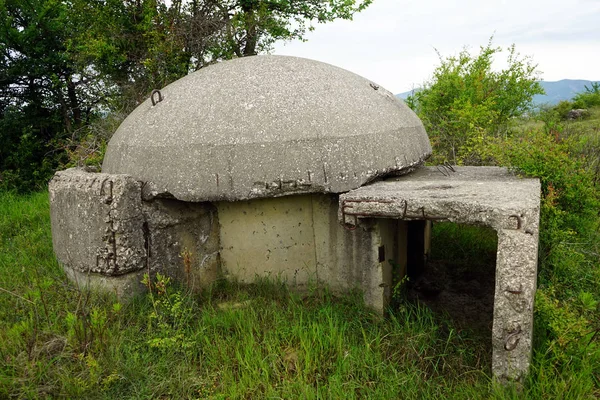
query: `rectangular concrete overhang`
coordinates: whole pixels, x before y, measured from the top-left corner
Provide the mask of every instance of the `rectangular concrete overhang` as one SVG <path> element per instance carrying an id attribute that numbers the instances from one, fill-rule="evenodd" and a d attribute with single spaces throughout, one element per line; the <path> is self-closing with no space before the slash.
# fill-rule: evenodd
<path id="1" fill-rule="evenodd" d="M 393 219 L 447 221 L 456 223 L 487 226 L 497 230 L 498 242 L 492 340 L 493 354 L 492 372 L 498 379 L 519 379 L 527 373 L 531 358 L 533 325 L 533 310 L 536 287 L 540 199 L 540 182 L 536 179 L 520 178 L 505 168 L 493 167 L 460 167 L 441 166 L 437 167 L 423 167 L 408 175 L 388 179 L 348 192 L 340 197 L 338 217 L 347 228 L 352 229 L 361 223 L 362 218 L 388 218 Z"/>

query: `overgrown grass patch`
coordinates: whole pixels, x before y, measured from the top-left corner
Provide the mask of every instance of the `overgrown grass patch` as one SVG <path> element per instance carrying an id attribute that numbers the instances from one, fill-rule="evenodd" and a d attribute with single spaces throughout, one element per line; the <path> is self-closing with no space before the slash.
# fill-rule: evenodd
<path id="1" fill-rule="evenodd" d="M 290 292 L 282 282 L 259 281 L 252 286 L 223 281 L 201 296 L 195 296 L 159 277 L 153 284 L 153 291 L 122 305 L 115 297 L 80 290 L 67 281 L 52 252 L 47 194 L 40 193 L 26 196 L 0 194 L 0 398 L 208 398 L 217 399 L 300 398 L 347 398 L 402 399 L 443 398 L 464 399 L 487 398 L 592 398 L 599 393 L 590 375 L 581 376 L 576 373 L 591 371 L 573 363 L 558 370 L 538 348 L 531 377 L 521 390 L 513 386 L 503 387 L 492 382 L 488 364 L 479 347 L 468 335 L 460 335 L 449 321 L 441 321 L 425 307 L 406 304 L 383 319 L 364 307 L 359 292 L 337 297 L 325 289 L 316 287 L 304 294 Z"/>

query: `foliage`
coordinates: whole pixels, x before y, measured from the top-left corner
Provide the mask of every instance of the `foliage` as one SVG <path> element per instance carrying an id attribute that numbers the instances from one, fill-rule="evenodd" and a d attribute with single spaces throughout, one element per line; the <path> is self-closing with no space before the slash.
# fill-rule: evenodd
<path id="1" fill-rule="evenodd" d="M 600 106 L 600 82 L 592 82 L 590 86 L 591 87 L 585 86 L 585 91 L 579 93 L 574 96 L 573 100 L 573 104 L 574 108 L 589 108 L 597 106 Z"/>
<path id="2" fill-rule="evenodd" d="M 540 178 L 542 189 L 539 265 L 539 288 L 536 300 L 536 318 L 538 349 L 546 349 L 541 357 L 556 368 L 568 370 L 577 369 L 587 369 L 595 376 L 600 376 L 600 348 L 598 334 L 600 330 L 600 319 L 598 311 L 600 280 L 600 237 L 599 233 L 600 221 L 598 210 L 600 206 L 600 195 L 596 162 L 590 163 L 589 155 L 598 154 L 600 147 L 597 143 L 585 139 L 589 135 L 595 136 L 594 131 L 574 131 L 569 127 L 580 122 L 562 122 L 548 117 L 541 128 L 535 128 L 516 133 L 510 138 L 497 141 L 487 149 L 495 158 L 496 163 L 513 167 L 525 174 Z"/>
<path id="3" fill-rule="evenodd" d="M 561 101 L 555 106 L 544 112 L 547 114 L 546 118 L 558 118 L 563 121 L 569 119 L 571 111 L 577 109 L 586 111 L 581 113 L 581 118 L 589 118 L 590 116 L 589 109 L 600 106 L 600 82 L 592 82 L 589 88 L 586 84 L 585 90 L 577 94 L 569 101 Z"/>
<path id="4" fill-rule="evenodd" d="M 536 322 L 534 366 L 530 384 L 533 388 L 550 375 L 589 374 L 595 381 L 584 384 L 597 392 L 600 380 L 600 315 L 598 307 L 600 303 L 600 236 L 599 232 L 600 184 L 600 108 L 593 106 L 599 88 L 596 83 L 570 101 L 536 114 L 532 112 L 524 113 L 533 94 L 539 93 L 539 87 L 535 81 L 535 69 L 529 61 L 516 57 L 512 46 L 507 69 L 499 73 L 491 72 L 491 56 L 500 50 L 487 45 L 476 58 L 463 51 L 458 57 L 442 60 L 442 65 L 436 69 L 432 81 L 408 99 L 409 105 L 415 109 L 425 124 L 434 147 L 433 162 L 451 161 L 460 164 L 486 164 L 512 167 L 524 175 L 540 178 L 542 190 L 540 233 L 538 292 L 536 298 Z M 446 247 L 455 251 L 462 248 L 477 247 L 467 235 L 452 235 L 447 238 L 459 242 Z M 570 121 L 565 120 L 570 110 L 588 107 L 589 118 Z M 512 75 L 513 86 L 496 84 L 498 78 Z M 585 397 L 583 388 L 570 391 L 572 398 Z M 510 103 L 515 106 L 513 110 L 502 109 L 501 105 Z M 515 95 L 508 103 L 503 101 Z"/>
<path id="5" fill-rule="evenodd" d="M 507 69 L 499 73 L 491 72 L 491 56 L 500 50 L 488 44 L 476 58 L 463 51 L 458 57 L 445 60 L 436 70 L 432 81 L 409 99 L 409 103 L 423 119 L 434 146 L 433 162 L 448 161 L 466 164 L 487 164 L 511 167 L 526 175 L 540 178 L 542 189 L 539 265 L 539 287 L 536 303 L 536 314 L 537 362 L 562 371 L 585 370 L 593 376 L 599 377 L 600 347 L 598 343 L 600 320 L 598 311 L 600 280 L 600 248 L 599 226 L 600 192 L 597 185 L 600 180 L 600 147 L 598 143 L 599 126 L 596 119 L 564 121 L 570 109 L 593 103 L 599 88 L 597 84 L 575 97 L 574 102 L 566 102 L 538 115 L 539 121 L 514 119 L 522 115 L 533 95 L 540 91 L 535 79 L 535 68 L 526 60 L 520 60 L 511 48 Z M 596 117 L 596 111 L 592 108 L 589 115 Z M 509 81 L 513 85 L 501 85 L 502 81 Z M 512 103 L 513 109 L 501 107 Z M 468 248 L 470 241 L 461 246 Z"/>
<path id="6" fill-rule="evenodd" d="M 517 53 L 514 45 L 508 48 L 507 67 L 498 72 L 492 70 L 494 56 L 502 52 L 501 48 L 493 47 L 491 38 L 487 46 L 481 47 L 479 55 L 473 56 L 466 50 L 445 59 L 440 56 L 440 65 L 435 70 L 432 79 L 407 99 L 407 103 L 422 120 L 429 135 L 434 151 L 432 162 L 437 163 L 446 161 L 456 164 L 474 165 L 484 163 L 485 159 L 476 150 L 477 146 L 490 138 L 497 137 L 504 133 L 512 119 L 521 115 L 529 108 L 533 96 L 544 92 L 537 81 L 536 68 L 527 57 L 523 58 Z"/>
<path id="7" fill-rule="evenodd" d="M 345 19 L 351 19 L 354 13 L 361 11 L 370 4 L 373 0 L 334 0 L 325 2 L 320 0 L 306 0 L 302 1 L 284 0 L 229 0 L 218 6 L 219 10 L 231 16 L 227 21 L 227 31 L 225 37 L 228 45 L 220 47 L 227 50 L 239 57 L 257 54 L 257 52 L 267 49 L 277 40 L 303 39 L 306 30 L 313 30 L 312 22 L 325 23 L 338 18 Z"/>
<path id="8" fill-rule="evenodd" d="M 558 117 L 561 120 L 567 120 L 569 115 L 570 111 L 576 108 L 572 102 L 567 100 L 563 100 L 553 107 L 545 112 L 551 114 L 545 118 L 554 118 Z"/>
<path id="9" fill-rule="evenodd" d="M 47 194 L 41 193 L 28 196 L 0 195 L 0 397 L 133 398 L 263 398 L 276 396 L 287 398 L 394 398 L 403 392 L 404 398 L 453 397 L 453 392 L 469 398 L 487 395 L 490 383 L 482 368 L 485 351 L 479 344 L 458 336 L 449 325 L 442 328 L 425 308 L 408 308 L 389 319 L 378 318 L 362 305 L 362 296 L 335 297 L 324 289 L 301 295 L 290 294 L 281 283 L 260 282 L 250 286 L 224 282 L 198 299 L 170 283 L 166 277 L 145 280 L 153 290 L 125 304 L 120 303 L 112 296 L 103 296 L 78 288 L 67 281 L 52 253 Z"/>
<path id="10" fill-rule="evenodd" d="M 23 2 L 15 0 L 6 0 L 0 2 L 0 186 L 25 190 L 35 189 L 37 185 L 45 182 L 61 160 L 61 155 L 54 151 L 56 142 L 66 134 L 78 128 L 89 115 L 90 98 L 81 90 L 82 79 L 76 66 L 69 58 L 65 44 L 66 38 L 75 33 L 68 17 L 69 11 L 67 4 L 58 1 L 38 0 Z"/>
<path id="11" fill-rule="evenodd" d="M 450 321 L 436 319 L 426 308 L 407 305 L 383 320 L 366 309 L 359 295 L 336 297 L 324 289 L 300 295 L 289 293 L 282 283 L 261 281 L 249 286 L 225 281 L 199 298 L 171 285 L 164 276 L 148 281 L 154 290 L 123 305 L 112 296 L 104 296 L 78 288 L 66 279 L 52 252 L 47 192 L 24 196 L 0 193 L 0 397 L 34 398 L 269 398 L 368 398 L 571 399 L 594 398 L 600 395 L 598 363 L 591 334 L 581 340 L 578 335 L 588 331 L 587 319 L 597 314 L 597 291 L 578 294 L 571 302 L 555 304 L 557 296 L 548 291 L 537 305 L 537 340 L 561 332 L 560 338 L 538 344 L 530 377 L 522 388 L 497 386 L 489 377 L 489 349 L 465 335 L 458 335 Z M 477 240 L 475 235 L 467 232 L 468 240 Z"/>
<path id="12" fill-rule="evenodd" d="M 193 319 L 194 311 L 193 302 L 188 299 L 181 291 L 173 290 L 170 284 L 170 278 L 157 273 L 154 282 L 146 273 L 142 281 L 148 289 L 148 294 L 153 309 L 148 316 L 148 328 L 154 336 L 146 342 L 150 347 L 160 349 L 166 351 L 183 351 L 193 347 L 194 343 L 185 334 L 185 329 Z"/>

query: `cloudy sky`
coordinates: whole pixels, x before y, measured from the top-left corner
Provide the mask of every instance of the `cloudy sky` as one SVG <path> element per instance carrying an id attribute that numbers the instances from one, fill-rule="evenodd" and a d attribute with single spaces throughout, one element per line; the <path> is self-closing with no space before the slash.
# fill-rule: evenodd
<path id="1" fill-rule="evenodd" d="M 308 42 L 297 41 L 276 45 L 273 54 L 290 55 L 315 59 L 341 67 L 362 75 L 395 93 L 406 92 L 431 77 L 433 70 L 439 63 L 436 49 L 444 56 L 455 55 L 465 46 L 475 52 L 494 34 L 494 44 L 505 47 L 514 43 L 519 54 L 531 56 L 541 72 L 543 80 L 577 79 L 600 80 L 600 0 L 375 0 L 368 9 L 355 16 L 353 21 L 338 21 L 321 25 L 307 35 Z"/>

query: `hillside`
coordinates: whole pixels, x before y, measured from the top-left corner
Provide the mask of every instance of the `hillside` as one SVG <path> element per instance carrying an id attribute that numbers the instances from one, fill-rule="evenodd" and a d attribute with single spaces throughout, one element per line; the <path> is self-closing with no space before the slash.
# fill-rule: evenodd
<path id="1" fill-rule="evenodd" d="M 536 95 L 533 100 L 535 104 L 547 104 L 554 105 L 564 100 L 571 100 L 574 95 L 585 90 L 586 85 L 589 87 L 592 81 L 586 80 L 580 80 L 564 79 L 556 82 L 541 81 L 540 82 L 546 93 L 545 95 Z"/>
<path id="2" fill-rule="evenodd" d="M 595 81 L 583 80 L 564 79 L 557 81 L 542 81 L 540 82 L 546 93 L 545 95 L 535 95 L 533 101 L 535 105 L 547 104 L 553 105 L 563 100 L 569 100 L 577 93 L 585 90 L 585 86 L 590 84 Z M 408 91 L 396 95 L 397 98 L 406 99 L 413 91 Z"/>

